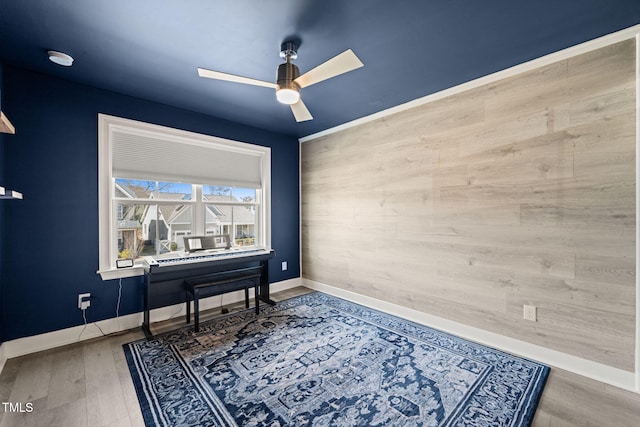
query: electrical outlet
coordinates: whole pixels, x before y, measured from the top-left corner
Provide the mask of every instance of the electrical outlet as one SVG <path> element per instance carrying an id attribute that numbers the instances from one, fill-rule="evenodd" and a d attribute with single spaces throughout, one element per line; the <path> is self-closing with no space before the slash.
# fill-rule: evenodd
<path id="1" fill-rule="evenodd" d="M 281 264 L 282 271 L 286 271 L 288 267 L 287 261 L 283 261 Z"/>
<path id="2" fill-rule="evenodd" d="M 84 311 L 85 310 L 90 306 L 90 300 L 91 294 L 89 293 L 78 294 L 78 308 Z"/>
<path id="3" fill-rule="evenodd" d="M 528 305 L 523 305 L 523 319 L 528 320 L 536 322 L 537 320 L 537 308 L 536 306 Z"/>

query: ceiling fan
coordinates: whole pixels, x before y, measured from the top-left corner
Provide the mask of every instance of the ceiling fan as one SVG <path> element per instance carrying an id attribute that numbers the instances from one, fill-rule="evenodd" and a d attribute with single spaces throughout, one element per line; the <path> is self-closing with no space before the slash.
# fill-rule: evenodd
<path id="1" fill-rule="evenodd" d="M 276 89 L 276 97 L 279 102 L 290 105 L 293 114 L 297 122 L 312 120 L 312 116 L 300 97 L 300 89 L 304 88 L 328 79 L 361 67 L 364 65 L 351 49 L 347 50 L 323 63 L 311 70 L 301 75 L 298 67 L 290 62 L 297 58 L 298 43 L 294 41 L 286 41 L 281 44 L 280 56 L 287 61 L 279 65 L 277 72 L 277 82 L 273 83 L 202 68 L 198 68 L 198 75 L 203 77 Z"/>

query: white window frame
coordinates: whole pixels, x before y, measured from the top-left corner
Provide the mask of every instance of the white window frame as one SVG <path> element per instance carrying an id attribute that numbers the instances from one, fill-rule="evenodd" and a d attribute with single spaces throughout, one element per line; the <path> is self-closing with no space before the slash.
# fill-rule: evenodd
<path id="1" fill-rule="evenodd" d="M 211 144 L 212 149 L 247 152 L 260 157 L 261 167 L 261 188 L 257 190 L 259 206 L 256 210 L 256 225 L 259 233 L 256 237 L 257 244 L 271 248 L 271 151 L 268 147 L 201 134 L 171 128 L 98 113 L 98 198 L 99 220 L 99 267 L 97 272 L 105 280 L 142 275 L 144 271 L 142 266 L 137 265 L 132 268 L 120 269 L 115 268 L 115 256 L 117 244 L 117 234 L 115 229 L 117 221 L 116 200 L 114 193 L 114 183 L 112 159 L 112 134 L 114 130 L 136 134 L 161 135 L 165 138 L 171 138 L 177 141 L 187 141 L 200 144 Z M 196 234 L 204 226 L 204 218 L 199 218 L 204 212 L 198 214 L 195 208 L 193 222 Z M 200 191 L 193 195 L 195 200 L 202 200 L 201 186 Z"/>

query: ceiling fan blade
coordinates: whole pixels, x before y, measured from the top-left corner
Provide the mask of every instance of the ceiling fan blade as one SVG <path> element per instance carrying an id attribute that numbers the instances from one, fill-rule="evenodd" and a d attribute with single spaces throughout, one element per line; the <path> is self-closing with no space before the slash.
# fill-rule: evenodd
<path id="1" fill-rule="evenodd" d="M 297 122 L 300 122 L 312 120 L 313 118 L 306 106 L 301 99 L 296 103 L 290 105 L 293 114 Z"/>
<path id="2" fill-rule="evenodd" d="M 206 69 L 198 68 L 198 75 L 201 77 L 227 81 L 240 83 L 271 88 L 275 89 L 277 87 L 275 83 L 268 82 L 264 81 L 240 76 Z"/>
<path id="3" fill-rule="evenodd" d="M 364 65 L 350 48 L 342 53 L 330 59 L 295 79 L 294 81 L 302 88 L 306 87 L 361 67 Z"/>

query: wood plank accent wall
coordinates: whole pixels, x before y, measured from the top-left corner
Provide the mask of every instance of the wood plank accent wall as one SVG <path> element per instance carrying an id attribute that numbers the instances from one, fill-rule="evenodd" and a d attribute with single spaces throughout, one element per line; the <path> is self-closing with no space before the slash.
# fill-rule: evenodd
<path id="1" fill-rule="evenodd" d="M 635 40 L 628 40 L 380 119 L 302 143 L 302 269 L 305 278 L 633 372 L 635 333 L 635 116 Z M 523 303 L 538 306 L 538 322 L 523 321 Z"/>

